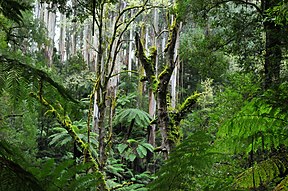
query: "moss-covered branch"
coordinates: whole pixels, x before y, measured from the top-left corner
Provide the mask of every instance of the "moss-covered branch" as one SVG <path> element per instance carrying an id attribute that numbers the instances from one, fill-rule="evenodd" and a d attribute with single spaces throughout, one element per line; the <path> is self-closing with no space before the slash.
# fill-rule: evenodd
<path id="1" fill-rule="evenodd" d="M 189 112 L 191 112 L 191 111 L 196 105 L 197 101 L 201 94 L 196 92 L 195 93 L 191 95 L 187 98 L 185 100 L 181 105 L 177 113 L 177 117 L 179 121 L 180 120 L 184 119 Z"/>
<path id="2" fill-rule="evenodd" d="M 198 98 L 202 94 L 198 93 L 194 93 L 194 94 L 188 97 L 180 106 L 178 110 L 178 111 L 172 113 L 171 111 L 169 114 L 170 122 L 169 122 L 168 141 L 169 141 L 171 145 L 177 145 L 180 141 L 182 137 L 180 126 L 180 122 L 186 117 L 188 113 L 190 113 L 192 109 L 196 107 Z"/>

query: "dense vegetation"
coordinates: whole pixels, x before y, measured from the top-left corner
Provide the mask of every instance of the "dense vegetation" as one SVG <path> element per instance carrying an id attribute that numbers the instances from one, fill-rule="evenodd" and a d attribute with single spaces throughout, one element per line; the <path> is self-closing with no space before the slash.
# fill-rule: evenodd
<path id="1" fill-rule="evenodd" d="M 200 190 L 206 191 L 259 190 L 288 191 L 288 97 L 287 34 L 288 2 L 280 0 L 199 0 L 159 1 L 59 0 L 0 0 L 0 190 L 15 191 L 65 190 L 168 191 Z"/>

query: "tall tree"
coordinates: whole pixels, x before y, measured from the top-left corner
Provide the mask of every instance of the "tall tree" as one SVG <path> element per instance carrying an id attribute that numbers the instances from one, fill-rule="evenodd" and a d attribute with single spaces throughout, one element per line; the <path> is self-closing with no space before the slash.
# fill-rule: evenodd
<path id="1" fill-rule="evenodd" d="M 263 67 L 263 87 L 266 89 L 278 84 L 280 81 L 281 62 L 283 59 L 282 53 L 285 42 L 285 28 L 275 24 L 267 15 L 267 11 L 272 9 L 278 5 L 281 1 L 277 0 L 270 1 L 266 0 L 258 1 L 247 1 L 235 0 L 220 1 L 216 0 L 208 1 L 191 0 L 189 5 L 184 2 L 180 4 L 179 9 L 185 11 L 191 10 L 192 17 L 196 19 L 205 18 L 206 22 L 210 23 L 210 28 L 216 32 L 221 34 L 220 28 L 223 27 L 224 35 L 221 40 L 214 44 L 214 49 L 223 49 L 224 51 L 237 53 L 234 56 L 248 60 L 247 58 L 258 60 L 261 66 L 255 67 L 252 60 L 243 67 L 245 69 L 257 71 L 259 76 L 259 68 Z M 249 39 L 253 42 L 249 45 L 248 40 Z M 216 13 L 219 16 L 215 17 Z M 226 22 L 224 18 L 227 18 Z M 239 48 L 240 44 L 242 48 Z M 234 51 L 238 49 L 240 51 Z"/>
<path id="2" fill-rule="evenodd" d="M 180 107 L 179 110 L 174 113 L 168 111 L 168 105 L 169 99 L 167 98 L 169 91 L 168 86 L 172 75 L 176 65 L 177 57 L 175 53 L 176 44 L 179 30 L 179 18 L 175 18 L 169 30 L 169 39 L 166 45 L 165 51 L 166 55 L 166 59 L 164 65 L 164 69 L 158 74 L 155 67 L 157 52 L 156 48 L 152 47 L 150 50 L 150 54 L 148 57 L 145 53 L 145 50 L 141 39 L 137 33 L 135 37 L 137 51 L 137 55 L 139 59 L 145 70 L 146 76 L 148 83 L 149 87 L 153 92 L 155 94 L 157 106 L 157 125 L 160 130 L 162 142 L 160 147 L 157 150 L 164 153 L 164 158 L 168 158 L 168 156 L 172 148 L 178 143 L 181 136 L 180 134 L 179 125 L 180 121 L 184 118 L 188 111 L 190 111 L 195 104 L 199 94 L 196 94 L 188 97 Z"/>

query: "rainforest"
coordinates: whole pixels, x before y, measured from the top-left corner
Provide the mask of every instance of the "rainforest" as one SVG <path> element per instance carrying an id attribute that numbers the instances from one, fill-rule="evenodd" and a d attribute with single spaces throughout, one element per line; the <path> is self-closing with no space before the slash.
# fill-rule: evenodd
<path id="1" fill-rule="evenodd" d="M 288 191 L 288 23 L 288 0 L 0 0 L 0 190 L 9 191 L 200 191 Z"/>

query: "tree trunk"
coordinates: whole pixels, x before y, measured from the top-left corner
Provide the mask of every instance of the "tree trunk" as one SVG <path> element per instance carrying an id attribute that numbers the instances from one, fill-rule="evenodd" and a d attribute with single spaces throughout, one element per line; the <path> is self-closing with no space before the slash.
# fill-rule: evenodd
<path id="1" fill-rule="evenodd" d="M 139 59 L 144 67 L 150 88 L 152 89 L 156 96 L 158 121 L 157 122 L 159 130 L 160 128 L 161 138 L 162 136 L 161 150 L 164 154 L 164 158 L 167 159 L 173 143 L 169 137 L 169 115 L 167 109 L 168 108 L 167 101 L 168 85 L 173 71 L 175 67 L 175 59 L 174 61 L 175 49 L 179 25 L 175 22 L 170 30 L 170 35 L 168 43 L 167 43 L 165 51 L 167 55 L 167 61 L 165 69 L 156 77 L 155 65 L 157 53 L 157 49 L 155 48 L 150 52 L 150 56 L 148 57 L 145 55 L 143 45 L 137 33 L 135 39 Z"/>
<path id="2" fill-rule="evenodd" d="M 172 74 L 171 79 L 171 106 L 174 110 L 175 109 L 177 102 L 177 97 L 178 99 L 177 92 L 177 85 L 179 73 L 180 66 L 179 61 L 178 54 L 179 44 L 179 40 L 180 32 L 182 25 L 182 23 L 180 23 L 179 29 L 177 34 L 177 38 L 176 42 L 175 49 L 174 59 L 176 63 L 175 64 L 175 68 Z"/>
<path id="3" fill-rule="evenodd" d="M 51 3 L 43 3 L 41 7 L 40 14 L 40 19 L 44 21 L 47 31 L 50 44 L 46 46 L 44 52 L 45 52 L 45 56 L 47 59 L 47 63 L 48 67 L 51 67 L 52 65 L 53 60 L 54 42 L 55 33 L 56 21 L 56 15 L 57 14 L 47 9 L 52 8 L 52 10 L 54 5 Z"/>
<path id="4" fill-rule="evenodd" d="M 264 22 L 264 28 L 266 36 L 265 56 L 264 71 L 265 76 L 264 83 L 264 88 L 267 89 L 274 86 L 275 85 L 279 84 L 280 76 L 280 69 L 282 57 L 281 46 L 281 37 L 282 35 L 281 26 L 277 25 L 269 20 Z M 262 2 L 264 10 L 269 10 L 267 9 L 271 8 L 281 1 L 277 0 L 267 0 Z"/>
<path id="5" fill-rule="evenodd" d="M 59 50 L 61 58 L 61 62 L 63 62 L 67 59 L 65 45 L 66 47 L 66 16 L 62 14 L 60 16 L 60 29 L 59 46 Z"/>

